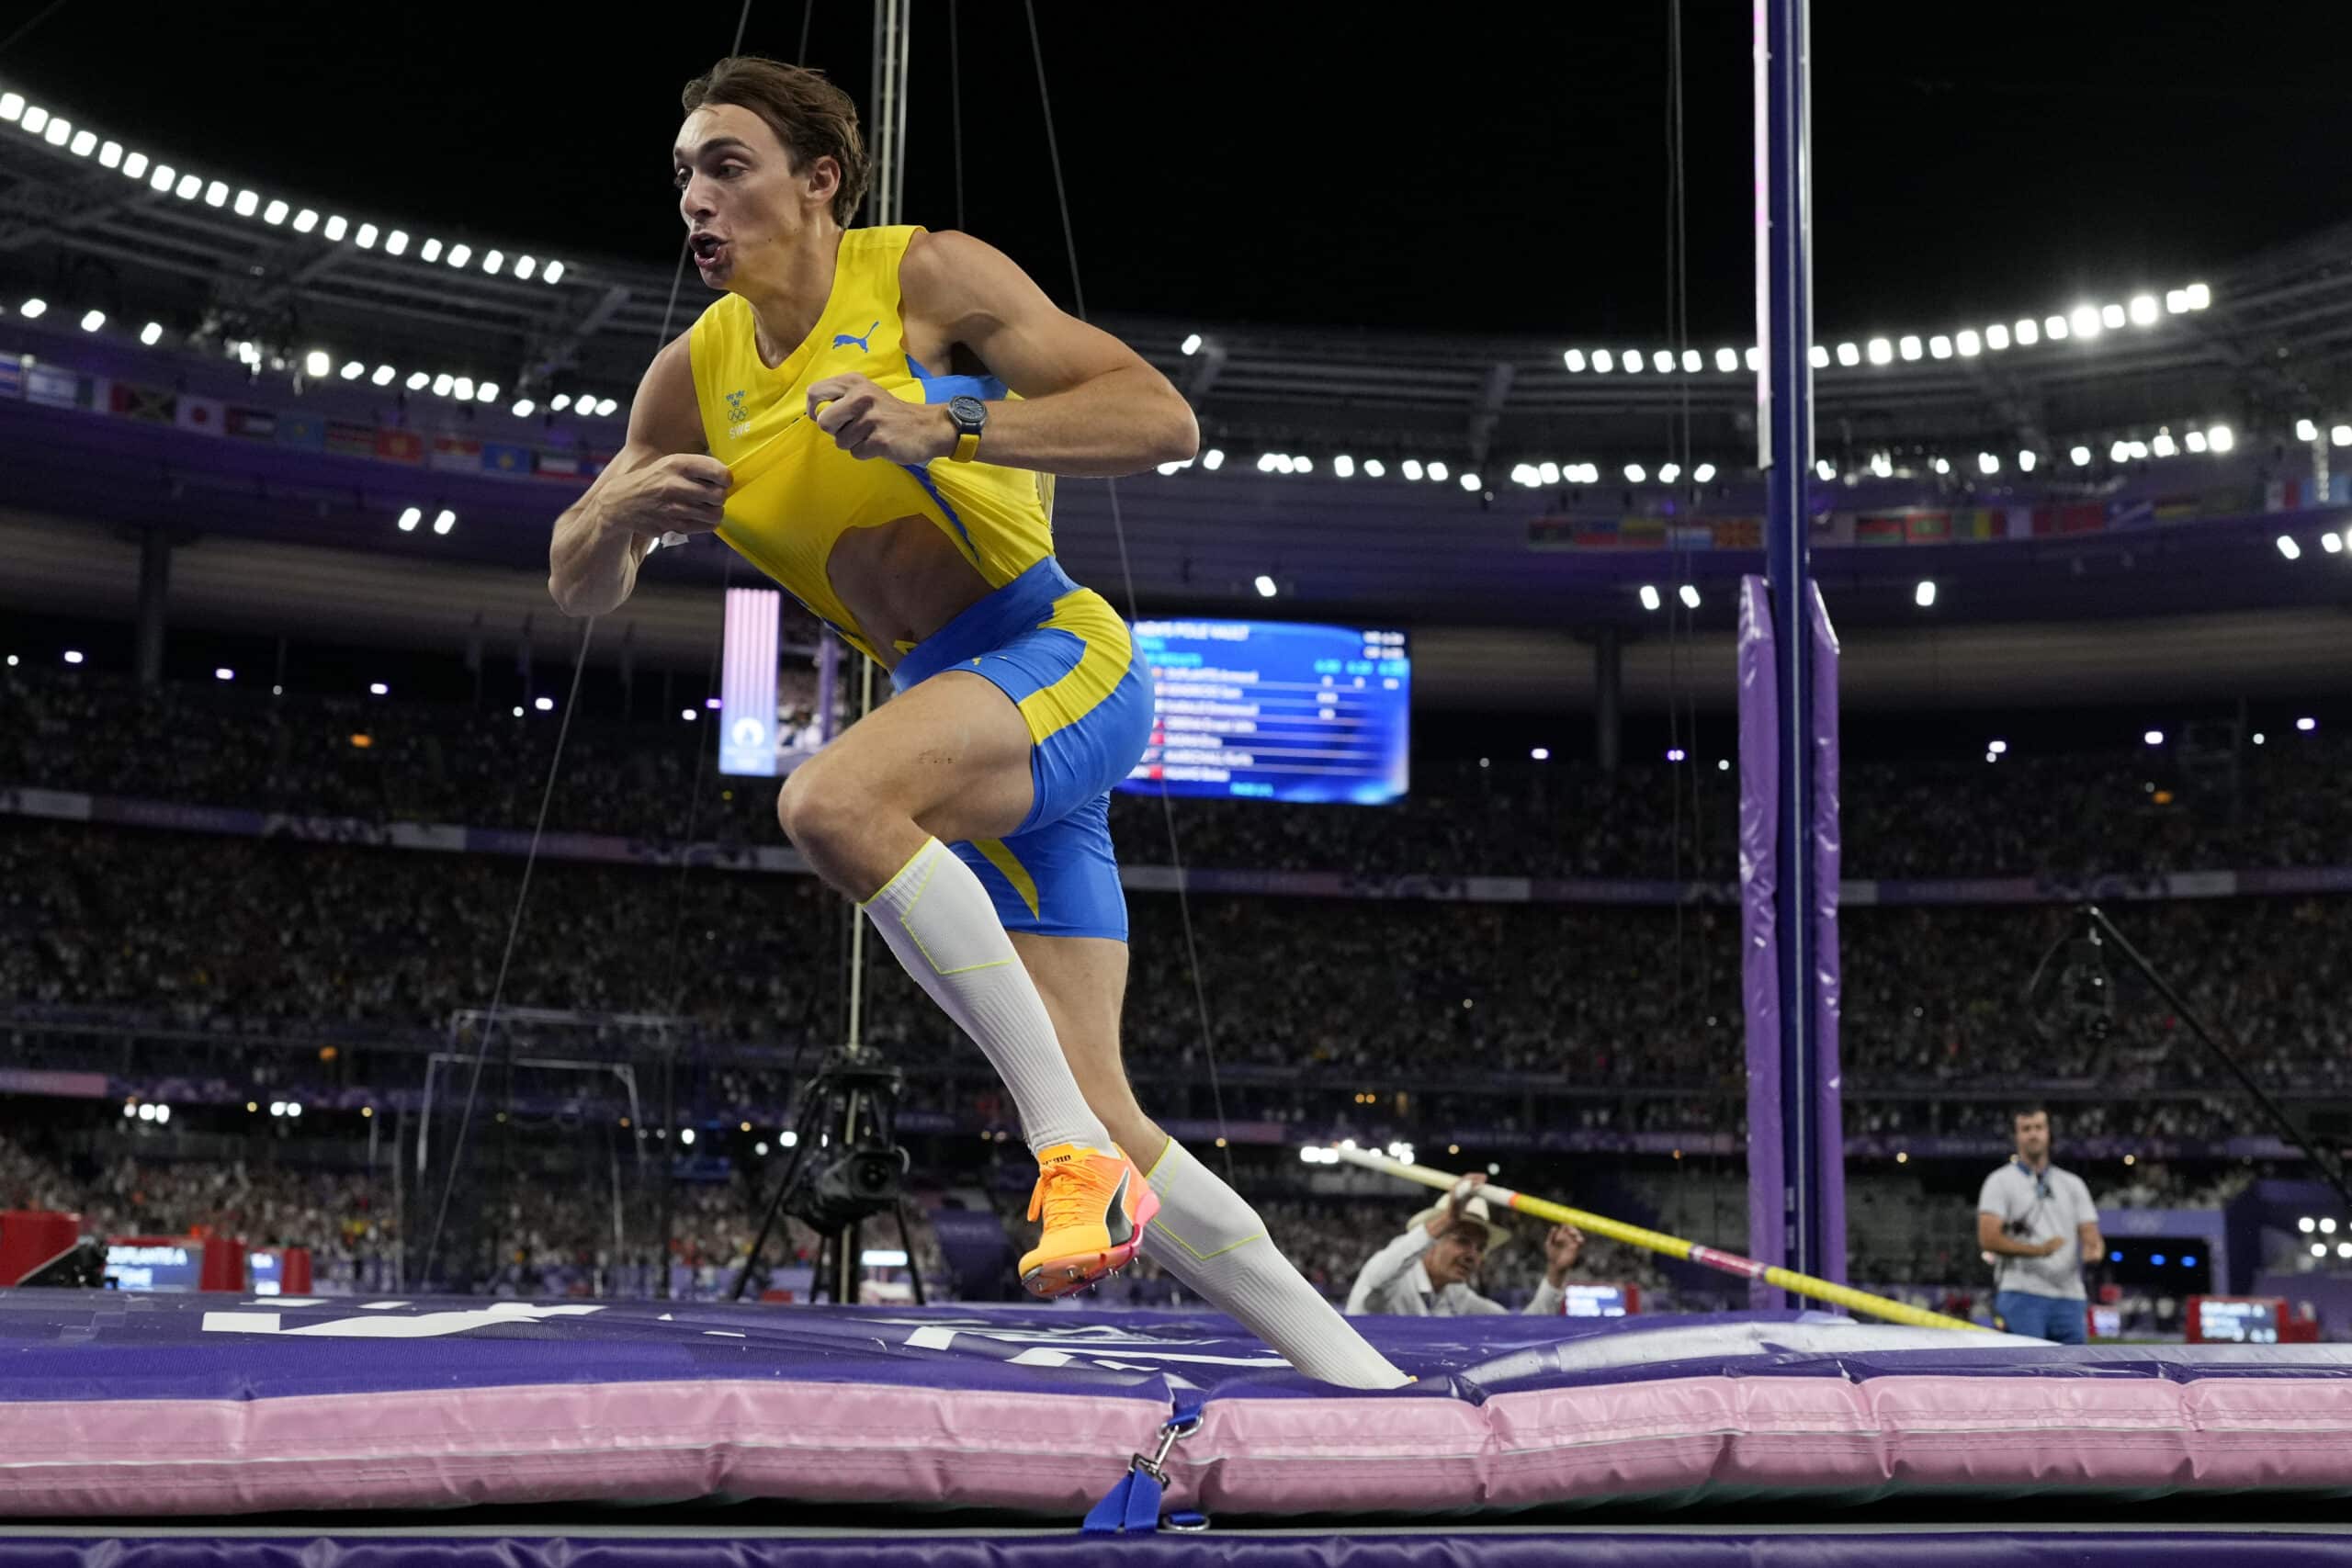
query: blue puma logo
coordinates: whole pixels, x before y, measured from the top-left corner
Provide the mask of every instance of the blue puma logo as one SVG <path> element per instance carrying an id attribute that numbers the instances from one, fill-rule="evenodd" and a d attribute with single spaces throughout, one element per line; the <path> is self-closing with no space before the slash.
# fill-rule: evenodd
<path id="1" fill-rule="evenodd" d="M 869 327 L 867 333 L 861 337 L 846 333 L 837 334 L 833 340 L 832 346 L 837 347 L 854 344 L 863 352 L 871 353 L 868 341 L 879 325 L 878 319 Z"/>

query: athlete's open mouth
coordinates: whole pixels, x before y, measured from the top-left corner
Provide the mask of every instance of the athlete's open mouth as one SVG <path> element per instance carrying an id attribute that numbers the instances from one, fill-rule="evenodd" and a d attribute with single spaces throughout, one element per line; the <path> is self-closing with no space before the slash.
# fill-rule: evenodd
<path id="1" fill-rule="evenodd" d="M 725 248 L 726 242 L 717 235 L 708 233 L 695 233 L 690 237 L 690 246 L 698 264 L 707 266 L 717 261 Z"/>

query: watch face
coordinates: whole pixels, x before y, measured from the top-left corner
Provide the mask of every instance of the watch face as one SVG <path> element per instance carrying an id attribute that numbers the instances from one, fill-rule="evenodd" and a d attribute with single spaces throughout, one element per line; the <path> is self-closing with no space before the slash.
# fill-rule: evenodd
<path id="1" fill-rule="evenodd" d="M 951 417 L 958 425 L 976 429 L 984 423 L 987 416 L 985 405 L 980 400 L 967 396 L 957 396 L 950 400 L 948 408 Z"/>

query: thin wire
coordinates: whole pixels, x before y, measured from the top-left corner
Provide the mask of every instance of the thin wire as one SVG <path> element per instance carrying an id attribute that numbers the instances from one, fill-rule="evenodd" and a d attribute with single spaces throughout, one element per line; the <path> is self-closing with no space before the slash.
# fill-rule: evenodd
<path id="1" fill-rule="evenodd" d="M 1160 782 L 1160 796 L 1184 943 L 1227 1177 L 1232 1182 L 1234 1168 L 1217 1066 L 1212 1022 L 1203 982 L 1196 935 L 1190 912 L 1187 882 L 1172 807 L 1164 778 Z M 1082 321 L 1087 316 L 1070 212 L 1033 0 L 1023 0 L 1067 254 L 1076 313 Z M 1105 481 L 1130 625 L 1140 619 L 1135 584 L 1115 479 Z"/>
<path id="2" fill-rule="evenodd" d="M 458 1177 L 484 1063 L 495 1028 L 531 886 L 537 860 L 568 733 L 574 714 L 596 618 L 592 616 L 584 621 L 571 689 L 566 700 L 514 908 L 489 1009 L 485 1016 L 458 1123 L 448 1156 L 448 1170 L 426 1248 L 419 1282 L 430 1278 Z"/>
<path id="3" fill-rule="evenodd" d="M 597 618 L 590 615 L 584 622 L 573 674 L 526 860 L 524 875 L 512 916 L 490 1007 L 483 1021 L 457 1133 L 452 1142 L 448 1172 L 425 1251 L 424 1273 L 429 1276 L 446 1223 L 483 1066 L 496 1025 L 549 808 Z M 656 333 L 655 353 L 666 345 L 689 247 L 683 239 L 661 327 Z M 743 0 L 729 56 L 740 53 L 753 0 Z"/>
<path id="4" fill-rule="evenodd" d="M 955 179 L 955 207 L 956 228 L 962 231 L 966 227 L 966 218 L 960 88 L 960 59 L 957 19 L 958 0 L 949 0 L 949 49 L 951 67 L 951 136 Z"/>
<path id="5" fill-rule="evenodd" d="M 794 63 L 806 67 L 811 26 L 816 8 L 816 0 L 807 0 Z M 742 29 L 739 25 L 738 39 L 739 46 Z M 749 0 L 745 0 L 747 14 Z"/>
<path id="6" fill-rule="evenodd" d="M 66 0 L 52 0 L 51 4 L 15 29 L 4 39 L 0 39 L 0 52 L 4 52 L 28 34 L 66 4 Z"/>

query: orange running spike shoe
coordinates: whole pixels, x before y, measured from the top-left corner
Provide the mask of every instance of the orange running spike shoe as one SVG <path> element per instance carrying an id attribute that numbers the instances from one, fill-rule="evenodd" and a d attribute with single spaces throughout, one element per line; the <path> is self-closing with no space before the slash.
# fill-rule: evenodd
<path id="1" fill-rule="evenodd" d="M 1045 1222 L 1037 1246 L 1020 1259 L 1019 1269 L 1023 1287 L 1037 1297 L 1052 1298 L 1077 1291 L 1126 1264 L 1137 1250 L 1146 1226 L 1161 1206 L 1141 1171 L 1114 1146 L 1110 1152 L 1066 1143 L 1039 1152 L 1040 1173 L 1028 1211 L 1029 1220 Z"/>

